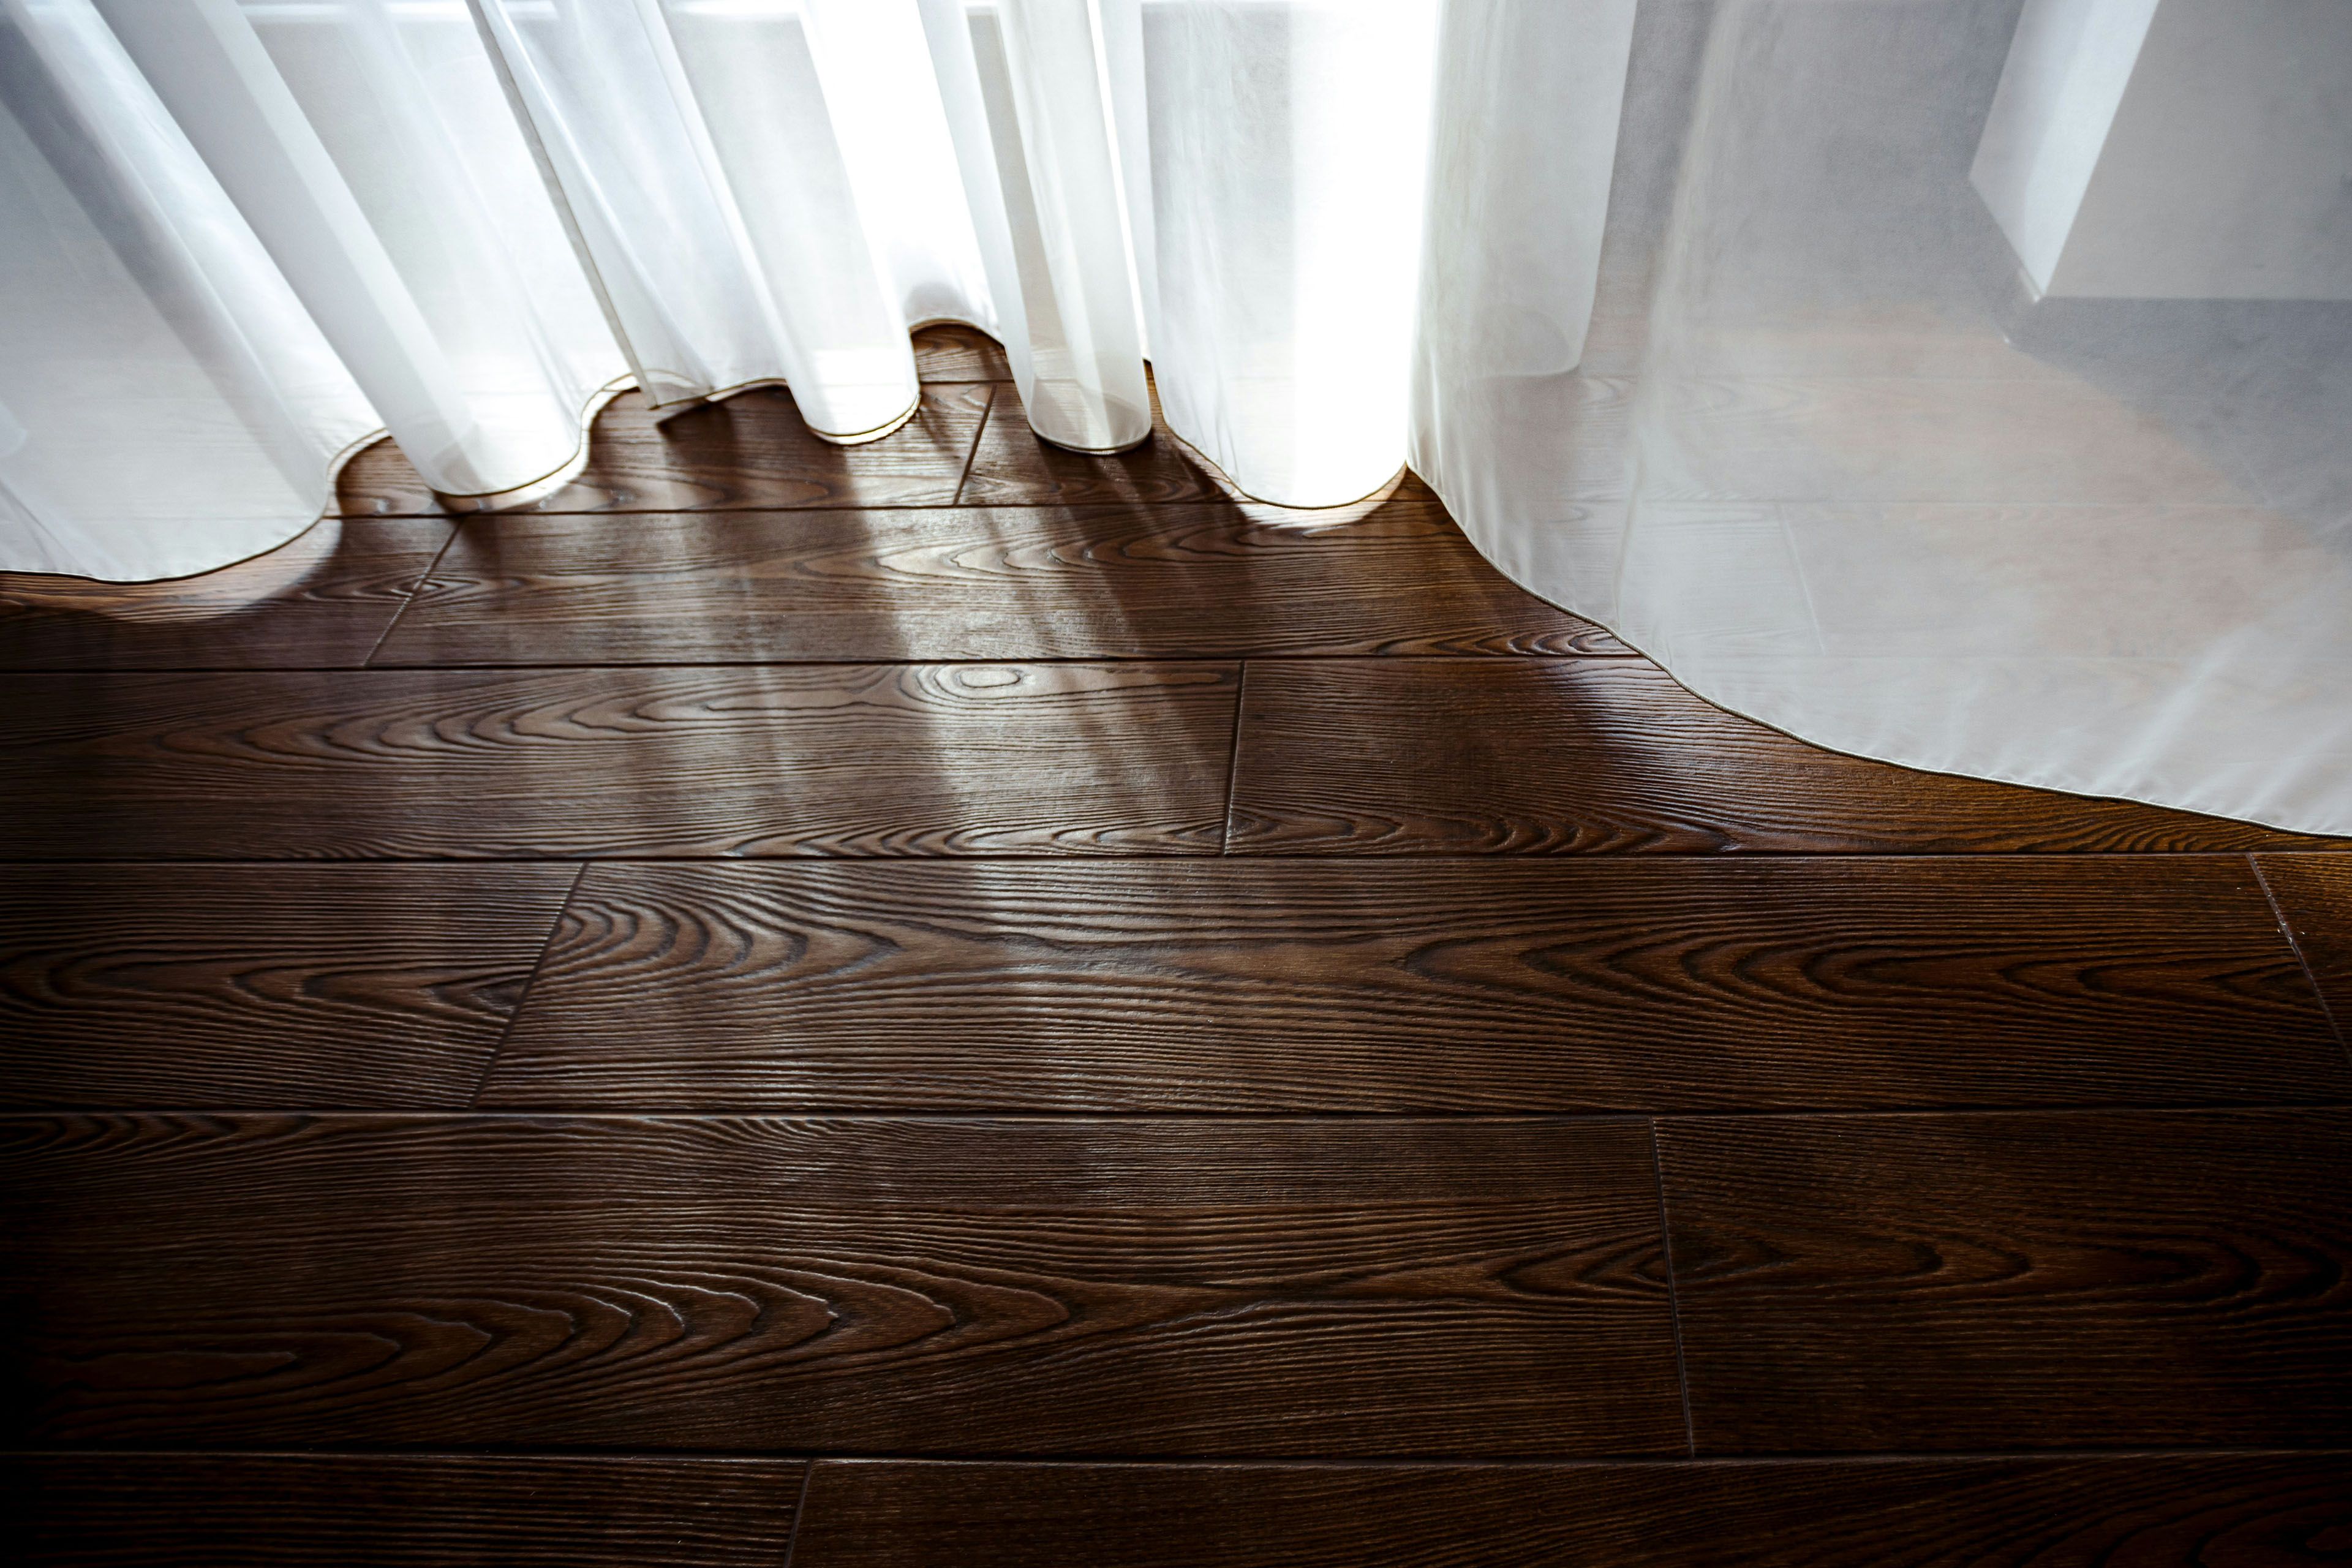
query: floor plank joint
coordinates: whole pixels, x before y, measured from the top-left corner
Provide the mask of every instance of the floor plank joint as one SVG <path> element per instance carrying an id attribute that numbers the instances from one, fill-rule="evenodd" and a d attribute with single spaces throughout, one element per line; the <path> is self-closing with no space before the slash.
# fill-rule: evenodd
<path id="1" fill-rule="evenodd" d="M 1822 751 L 1705 703 L 1606 629 L 1520 592 L 1485 562 L 1418 478 L 1358 505 L 1302 515 L 1248 500 L 1169 432 L 1108 458 L 1040 442 L 992 339 L 941 323 L 914 334 L 924 395 L 905 428 L 857 448 L 811 437 L 786 390 L 757 388 L 657 423 L 635 396 L 607 407 L 579 479 L 525 510 L 452 519 L 388 444 L 345 467 L 337 514 L 271 556 L 168 584 L 0 578 L 0 1484 L 37 1563 L 651 1565 L 1291 1568 L 1571 1561 L 1608 1568 L 1966 1563 L 2322 1563 L 2352 1537 L 2352 845 L 2191 814 L 1921 773 Z"/>

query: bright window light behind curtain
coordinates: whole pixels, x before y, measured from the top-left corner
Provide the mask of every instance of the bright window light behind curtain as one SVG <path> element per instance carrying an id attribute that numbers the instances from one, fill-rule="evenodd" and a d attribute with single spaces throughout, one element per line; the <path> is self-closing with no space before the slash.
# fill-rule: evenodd
<path id="1" fill-rule="evenodd" d="M 200 572 L 283 542 L 320 511 L 339 455 L 385 429 L 454 510 L 520 504 L 569 477 L 600 400 L 634 384 L 667 415 L 759 382 L 785 382 L 812 430 L 841 443 L 884 437 L 916 404 L 909 325 L 957 318 L 1000 337 L 1039 436 L 1086 451 L 1144 440 L 1153 384 L 1171 426 L 1251 497 L 1326 506 L 1379 490 L 1409 457 L 1492 560 L 1538 593 L 1611 625 L 1702 693 L 1828 745 L 1922 765 L 2352 833 L 2352 2 L 2315 0 L 0 0 L 0 568 L 133 580 Z"/>

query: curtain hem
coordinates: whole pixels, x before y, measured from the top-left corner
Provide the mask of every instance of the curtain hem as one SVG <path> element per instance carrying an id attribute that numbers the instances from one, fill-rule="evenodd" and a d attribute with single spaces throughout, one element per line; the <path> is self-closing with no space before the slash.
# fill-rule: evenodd
<path id="1" fill-rule="evenodd" d="M 1386 500 L 1411 472 L 1409 462 L 1402 461 L 1387 477 L 1362 494 L 1339 501 L 1306 505 L 1272 500 L 1251 491 L 1199 446 L 1181 434 L 1163 413 L 1158 423 L 1185 453 L 1207 468 L 1234 496 L 1252 504 L 1277 507 L 1287 511 L 1325 512 Z"/>
<path id="2" fill-rule="evenodd" d="M 591 455 L 593 422 L 615 397 L 638 386 L 635 376 L 623 376 L 604 384 L 591 395 L 577 416 L 581 435 L 572 454 L 558 467 L 539 477 L 518 485 L 484 492 L 446 492 L 433 488 L 434 498 L 448 511 L 460 515 L 517 509 L 530 504 L 562 488 L 583 470 Z"/>
<path id="3" fill-rule="evenodd" d="M 1699 700 L 1808 746 L 1864 761 L 1881 763 L 1918 773 L 2042 790 L 2083 799 L 2138 805 L 2318 837 L 2352 837 L 2352 821 L 2338 825 L 2285 820 L 2276 814 L 2218 809 L 2149 794 L 2098 790 L 1993 768 L 1966 770 L 1914 760 L 1895 748 L 1864 749 L 1848 742 L 1824 739 L 1714 694 L 1644 648 L 1604 618 L 1574 607 L 1511 570 L 1487 552 L 1465 527 L 1464 534 L 1484 561 L 1513 584 L 1558 609 L 1598 626 Z M 1461 515 L 1427 476 L 1421 476 L 1460 526 Z"/>

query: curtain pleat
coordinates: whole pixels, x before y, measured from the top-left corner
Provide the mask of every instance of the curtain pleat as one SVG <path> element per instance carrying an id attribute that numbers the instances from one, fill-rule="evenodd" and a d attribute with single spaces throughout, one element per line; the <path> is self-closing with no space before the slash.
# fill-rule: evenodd
<path id="1" fill-rule="evenodd" d="M 763 383 L 788 385 L 811 431 L 845 445 L 887 436 L 918 405 L 908 328 L 942 319 L 970 322 L 1003 341 L 1028 423 L 1044 440 L 1087 453 L 1137 446 L 1153 428 L 1148 346 L 1172 425 L 1247 493 L 1288 505 L 1334 505 L 1379 489 L 1402 465 L 1435 0 L 8 0 L 19 120 L 43 93 L 79 103 L 86 136 L 121 141 L 142 101 L 175 188 L 80 166 L 24 240 L 124 248 L 68 207 L 111 200 L 148 226 L 235 233 L 235 253 L 214 245 L 200 295 L 265 296 L 307 321 L 258 333 L 265 358 L 299 342 L 303 386 L 261 372 L 267 414 L 191 382 L 184 415 L 241 428 L 188 460 L 177 487 L 239 497 L 267 525 L 148 542 L 132 516 L 152 499 L 98 481 L 105 495 L 62 500 L 38 472 L 77 441 L 67 424 L 122 425 L 105 401 L 175 355 L 79 340 L 45 307 L 75 288 L 25 258 L 0 311 L 24 320 L 14 357 L 111 367 L 72 411 L 53 403 L 6 464 L 19 526 L 0 565 L 136 577 L 215 565 L 286 536 L 324 501 L 325 463 L 376 424 L 453 510 L 520 505 L 561 485 L 583 461 L 586 423 L 605 395 L 633 384 L 664 415 Z M 222 336 L 205 306 L 126 281 L 176 337 Z M 58 183 L 58 154 L 18 141 L 20 180 Z M 289 489 L 265 496 L 246 473 L 269 464 Z"/>
<path id="2" fill-rule="evenodd" d="M 1701 692 L 1811 740 L 1920 766 L 2352 832 L 2352 6 L 2338 0 L 0 0 L 0 568 L 131 580 L 200 572 L 282 542 L 319 513 L 339 457 L 384 429 L 453 510 L 521 505 L 576 472 L 600 401 L 632 385 L 664 416 L 756 384 L 786 384 L 812 432 L 847 444 L 887 436 L 918 405 L 909 328 L 955 319 L 997 336 L 1036 435 L 1091 453 L 1147 440 L 1153 409 L 1246 498 L 1328 507 L 1378 492 L 1409 458 L 1489 559 L 1534 592 L 1607 624 Z"/>
<path id="3" fill-rule="evenodd" d="M 97 0 L 97 12 L 237 209 L 395 439 L 436 492 L 470 498 L 515 489 L 547 477 L 577 454 L 589 394 L 623 372 L 512 119 L 499 111 L 497 85 L 465 14 L 443 9 L 397 18 L 393 5 L 241 5 L 235 0 Z"/>

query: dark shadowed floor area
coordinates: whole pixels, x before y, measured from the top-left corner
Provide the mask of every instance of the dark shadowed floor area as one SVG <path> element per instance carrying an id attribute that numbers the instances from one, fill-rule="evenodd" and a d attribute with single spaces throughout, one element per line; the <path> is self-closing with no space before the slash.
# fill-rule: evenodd
<path id="1" fill-rule="evenodd" d="M 0 1411 L 17 1549 L 42 1564 L 1048 1565 L 2343 1564 L 2352 1553 L 2352 868 L 2346 845 L 2165 810 L 1919 773 L 1822 752 L 1704 704 L 1608 633 L 1513 589 L 1419 484 L 1333 513 L 1286 513 L 1236 498 L 1169 437 L 1110 459 L 1041 447 L 985 339 L 931 329 L 918 419 L 874 446 L 827 447 L 769 390 L 655 425 L 632 397 L 608 409 L 580 480 L 528 512 L 452 520 L 386 446 L 345 470 L 341 513 L 278 552 L 200 579 L 129 588 L 0 578 Z"/>

